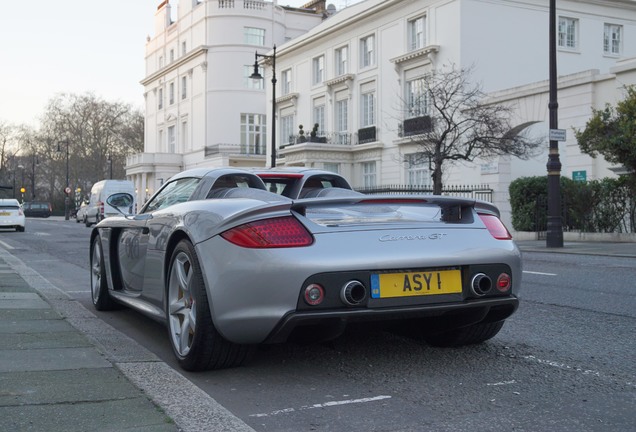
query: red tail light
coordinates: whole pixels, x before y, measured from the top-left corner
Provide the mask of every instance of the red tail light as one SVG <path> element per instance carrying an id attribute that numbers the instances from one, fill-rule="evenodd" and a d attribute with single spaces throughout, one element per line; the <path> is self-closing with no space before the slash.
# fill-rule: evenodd
<path id="1" fill-rule="evenodd" d="M 238 246 L 249 248 L 274 248 L 301 247 L 313 244 L 313 237 L 298 220 L 291 216 L 283 217 L 262 220 L 245 224 L 229 230 L 221 234 L 223 238 Z"/>
<path id="2" fill-rule="evenodd" d="M 479 214 L 479 216 L 483 222 L 486 226 L 491 235 L 496 239 L 503 240 L 509 240 L 513 238 L 505 226 L 497 216 L 489 214 Z"/>

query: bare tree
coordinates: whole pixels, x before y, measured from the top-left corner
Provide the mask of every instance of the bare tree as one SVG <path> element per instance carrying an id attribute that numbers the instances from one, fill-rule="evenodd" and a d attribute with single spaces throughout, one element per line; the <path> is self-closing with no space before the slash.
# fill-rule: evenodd
<path id="1" fill-rule="evenodd" d="M 111 177 L 122 179 L 125 175 L 125 156 L 143 151 L 143 114 L 129 105 L 117 102 L 107 102 L 89 93 L 84 95 L 62 94 L 49 100 L 42 119 L 38 139 L 38 153 L 46 155 L 48 169 L 42 174 L 50 177 L 45 181 L 50 187 L 51 196 L 55 195 L 57 201 L 63 200 L 62 192 L 65 186 L 66 166 L 66 150 L 68 145 L 68 160 L 69 182 L 72 190 L 83 190 L 82 194 L 87 193 L 94 182 Z"/>
<path id="2" fill-rule="evenodd" d="M 419 150 L 416 162 L 421 164 L 425 161 L 432 165 L 433 194 L 441 195 L 443 185 L 443 172 L 445 163 L 457 161 L 473 161 L 477 158 L 486 159 L 501 155 L 508 155 L 524 158 L 530 157 L 535 149 L 542 143 L 543 139 L 529 138 L 523 130 L 533 123 L 527 123 L 513 128 L 511 120 L 513 112 L 511 107 L 500 104 L 489 103 L 480 85 L 471 84 L 469 79 L 473 69 L 457 69 L 452 66 L 433 71 L 422 79 L 412 82 L 405 103 L 407 111 L 402 129 L 403 136 L 409 137 Z"/>

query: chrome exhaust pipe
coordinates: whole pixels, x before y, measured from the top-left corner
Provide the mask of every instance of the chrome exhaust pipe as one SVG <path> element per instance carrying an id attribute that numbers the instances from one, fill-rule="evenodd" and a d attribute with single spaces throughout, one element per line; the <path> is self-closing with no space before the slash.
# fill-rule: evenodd
<path id="1" fill-rule="evenodd" d="M 473 293 L 477 296 L 482 296 L 486 294 L 492 287 L 492 281 L 489 276 L 488 276 L 483 273 L 478 273 L 472 278 L 471 285 L 471 289 Z"/>
<path id="2" fill-rule="evenodd" d="M 360 282 L 356 280 L 351 280 L 344 285 L 341 290 L 340 295 L 341 299 L 346 305 L 351 306 L 358 306 L 364 302 L 367 298 L 368 293 L 366 287 Z"/>

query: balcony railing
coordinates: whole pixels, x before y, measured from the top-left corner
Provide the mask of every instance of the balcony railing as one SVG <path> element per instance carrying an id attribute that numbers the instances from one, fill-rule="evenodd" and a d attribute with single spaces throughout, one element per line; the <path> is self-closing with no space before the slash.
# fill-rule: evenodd
<path id="1" fill-rule="evenodd" d="M 403 121 L 401 130 L 402 134 L 401 136 L 409 136 L 426 133 L 432 131 L 432 120 L 430 116 L 420 116 L 407 119 Z"/>
<path id="2" fill-rule="evenodd" d="M 312 143 L 317 144 L 323 144 L 348 146 L 368 143 L 377 141 L 377 127 L 373 126 L 372 127 L 364 128 L 358 130 L 357 133 L 341 132 L 322 132 L 320 135 L 313 137 L 305 135 L 290 135 L 281 145 L 282 148 L 297 144 L 308 144 Z"/>
<path id="3" fill-rule="evenodd" d="M 266 154 L 266 149 L 265 145 L 257 145 L 226 144 L 222 144 L 206 145 L 204 149 L 204 157 L 208 158 L 214 156 L 221 154 L 228 155 L 262 156 Z"/>
<path id="4" fill-rule="evenodd" d="M 376 141 L 377 140 L 376 135 L 376 127 L 374 126 L 369 126 L 371 127 L 362 128 L 358 130 L 358 144 L 363 144 Z"/>

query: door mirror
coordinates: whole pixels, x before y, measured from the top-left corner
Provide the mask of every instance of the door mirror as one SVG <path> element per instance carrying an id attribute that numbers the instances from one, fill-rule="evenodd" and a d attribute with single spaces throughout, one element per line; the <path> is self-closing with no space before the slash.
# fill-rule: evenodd
<path id="1" fill-rule="evenodd" d="M 119 210 L 120 207 L 130 207 L 133 202 L 133 198 L 131 194 L 125 193 L 117 193 L 109 196 L 106 200 L 107 204 Z"/>

